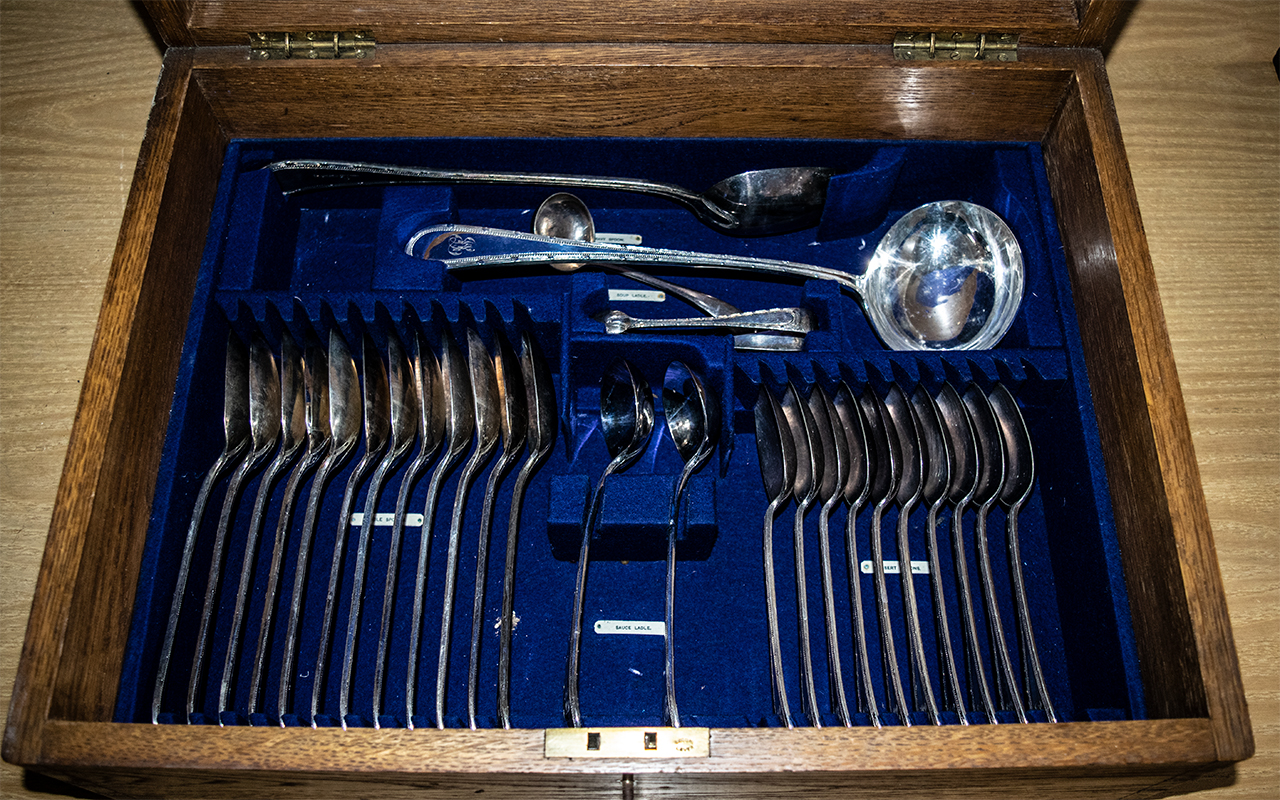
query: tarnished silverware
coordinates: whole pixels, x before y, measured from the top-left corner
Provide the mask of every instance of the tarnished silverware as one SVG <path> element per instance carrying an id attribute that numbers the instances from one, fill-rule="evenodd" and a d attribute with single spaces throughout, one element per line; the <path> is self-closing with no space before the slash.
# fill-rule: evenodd
<path id="1" fill-rule="evenodd" d="M 770 665 L 775 711 L 789 729 L 794 727 L 787 694 L 781 650 L 775 569 L 773 555 L 773 532 L 775 519 L 793 492 L 796 472 L 796 453 L 790 430 L 778 401 L 766 386 L 761 385 L 754 409 L 755 436 L 759 463 L 768 503 L 765 510 L 763 525 L 763 558 Z"/>

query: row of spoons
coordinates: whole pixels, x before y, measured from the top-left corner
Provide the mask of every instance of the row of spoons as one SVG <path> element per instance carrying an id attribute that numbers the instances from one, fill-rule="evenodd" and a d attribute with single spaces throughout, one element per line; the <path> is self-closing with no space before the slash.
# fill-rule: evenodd
<path id="1" fill-rule="evenodd" d="M 851 725 L 854 702 L 878 728 L 883 724 L 873 679 L 855 533 L 859 513 L 870 508 L 870 561 L 881 658 L 881 681 L 891 711 L 903 725 L 911 725 L 911 711 L 923 712 L 931 724 L 941 724 L 943 708 L 957 712 L 961 724 L 968 724 L 966 703 L 975 704 L 989 722 L 998 722 L 997 710 L 1012 710 L 1020 722 L 1029 722 L 1028 708 L 1039 708 L 1050 722 L 1057 721 L 1036 646 L 1021 565 L 1017 518 L 1034 485 L 1034 457 L 1025 422 L 1013 396 L 1002 383 L 986 393 L 973 384 L 961 392 L 947 382 L 935 395 L 919 386 L 911 394 L 895 383 L 881 396 L 869 389 L 858 396 L 843 382 L 831 393 L 815 384 L 805 398 L 794 383 L 787 384 L 780 399 L 763 386 L 754 409 L 757 449 L 768 504 L 764 516 L 765 589 L 770 661 L 776 712 L 789 728 L 797 723 L 789 703 L 783 662 L 774 559 L 774 518 L 793 499 L 801 713 L 815 726 L 821 716 L 815 685 L 804 556 L 806 519 L 816 507 L 821 589 L 832 710 L 843 725 Z M 906 628 L 908 697 L 896 649 L 881 527 L 887 508 L 899 507 L 896 530 L 897 564 L 912 565 L 908 528 L 913 508 L 926 508 L 925 542 L 937 644 L 938 680 L 929 672 L 913 570 L 901 567 L 901 623 Z M 1006 509 L 1006 543 L 1023 679 L 1019 690 L 1000 612 L 986 523 L 988 513 L 997 503 Z M 967 693 L 961 686 L 961 671 L 953 651 L 937 528 L 939 515 L 949 505 Z M 851 620 L 836 619 L 829 524 L 841 503 L 848 505 L 845 533 Z M 853 683 L 860 691 L 852 704 L 846 692 L 839 643 L 844 626 L 851 627 L 854 659 Z M 967 568 L 964 517 L 968 508 L 976 510 L 973 531 L 979 586 L 975 593 Z M 981 594 L 996 694 L 991 690 L 974 608 L 975 594 Z"/>
<path id="2" fill-rule="evenodd" d="M 531 335 L 523 334 L 520 353 L 498 332 L 492 355 L 475 329 L 467 327 L 464 350 L 446 333 L 438 356 L 421 333 L 414 333 L 412 354 L 393 330 L 386 330 L 386 362 L 368 331 L 361 337 L 363 384 L 346 340 L 337 329 L 329 331 L 327 350 L 318 343 L 301 348 L 286 329 L 280 336 L 280 367 L 262 334 L 254 333 L 247 347 L 234 332 L 228 336 L 224 382 L 224 447 L 200 486 L 187 532 L 160 653 L 150 715 L 158 723 L 194 555 L 213 488 L 230 475 L 217 525 L 181 721 L 192 722 L 204 682 L 216 674 L 206 663 L 230 531 L 234 530 L 238 504 L 252 476 L 262 472 L 251 513 L 216 707 L 219 724 L 229 707 L 240 646 L 254 647 L 246 713 L 255 713 L 261 704 L 271 638 L 284 637 L 275 715 L 282 726 L 290 701 L 308 573 L 324 568 L 310 553 L 326 488 L 359 451 L 362 425 L 364 447 L 344 486 L 329 572 L 313 576 L 328 583 L 309 709 L 312 726 L 320 713 L 331 646 L 341 646 L 337 717 L 346 727 L 373 519 L 388 477 L 408 461 L 396 497 L 373 683 L 372 716 L 376 727 L 383 696 L 401 545 L 414 489 L 430 470 L 414 586 L 404 712 L 410 728 L 413 724 L 428 555 L 436 511 L 445 481 L 461 465 L 450 525 L 436 682 L 435 725 L 442 727 L 464 513 L 472 483 L 500 450 L 485 487 L 481 514 L 468 678 L 468 720 L 475 728 L 482 610 L 485 600 L 488 544 L 501 482 L 527 452 L 512 486 L 499 639 L 498 718 L 508 728 L 515 556 L 524 491 L 554 445 L 557 406 L 549 368 Z M 261 620 L 252 640 L 245 629 L 259 540 L 278 483 L 289 473 L 280 502 Z M 279 595 L 298 497 L 305 483 L 311 482 L 297 550 L 289 607 L 283 608 Z M 368 486 L 353 559 L 348 558 L 346 540 L 360 488 Z M 345 634 L 334 634 L 341 604 L 349 609 Z M 344 570 L 351 574 L 350 597 L 339 598 Z"/>

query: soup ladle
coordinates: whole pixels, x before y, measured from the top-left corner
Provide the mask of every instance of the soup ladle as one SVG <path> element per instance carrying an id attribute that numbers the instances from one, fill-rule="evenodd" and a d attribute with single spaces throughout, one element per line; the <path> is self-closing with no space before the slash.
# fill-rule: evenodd
<path id="1" fill-rule="evenodd" d="M 612 458 L 605 468 L 585 506 L 582 528 L 583 533 L 577 565 L 564 701 L 565 719 L 570 727 L 582 727 L 579 692 L 579 678 L 585 590 L 589 560 L 589 545 L 601 504 L 607 477 L 628 467 L 643 454 L 651 435 L 655 420 L 653 396 L 649 384 L 640 372 L 624 359 L 618 358 L 611 363 L 602 377 L 600 419 L 606 447 Z"/>
<path id="2" fill-rule="evenodd" d="M 664 649 L 665 707 L 664 717 L 668 726 L 680 727 L 675 687 L 674 630 L 674 596 L 676 572 L 676 552 L 682 496 L 690 477 L 710 459 L 718 440 L 720 415 L 718 404 L 698 375 L 682 362 L 676 361 L 669 365 L 665 374 L 662 395 L 663 409 L 669 434 L 685 464 L 678 477 L 672 500 L 667 540 L 667 565 L 665 595 L 665 634 Z"/>
<path id="3" fill-rule="evenodd" d="M 962 200 L 926 203 L 902 216 L 883 237 L 864 273 L 789 261 L 604 243 L 590 243 L 476 226 L 435 225 L 412 234 L 404 252 L 440 262 L 451 271 L 532 264 L 575 262 L 622 265 L 668 265 L 832 281 L 857 296 L 875 333 L 892 350 L 953 350 L 990 349 L 1004 336 L 1016 317 L 1023 292 L 1022 251 L 1010 227 L 991 210 Z"/>
<path id="4" fill-rule="evenodd" d="M 984 596 L 987 626 L 996 673 L 997 693 L 1012 706 L 1020 722 L 1028 722 L 1014 674 L 998 602 L 992 569 L 986 523 L 989 511 L 999 498 L 1005 479 L 1004 443 L 989 400 L 979 387 L 971 383 L 962 398 L 972 423 L 979 454 L 978 480 L 973 499 L 976 509 L 974 536 L 980 582 Z"/>
<path id="5" fill-rule="evenodd" d="M 951 523 L 952 546 L 967 663 L 967 684 L 970 704 L 979 703 L 989 723 L 997 723 L 996 711 L 985 669 L 975 616 L 972 584 L 970 579 L 963 524 L 966 509 L 972 504 L 978 484 L 980 455 L 970 416 L 958 391 L 949 382 L 943 384 L 935 399 L 953 460 L 946 498 L 952 504 Z"/>
<path id="6" fill-rule="evenodd" d="M 1051 723 L 1057 721 L 1036 646 L 1022 567 L 1018 529 L 1018 513 L 1030 496 L 1035 478 L 1034 455 L 1026 422 L 1013 396 L 1004 384 L 997 384 L 988 397 L 1004 442 L 1006 461 L 1006 478 L 998 499 L 1007 510 L 1006 527 L 1009 566 L 1019 627 L 1019 637 L 1025 683 L 1037 693 L 1040 706 Z"/>
<path id="7" fill-rule="evenodd" d="M 797 467 L 797 457 L 790 430 L 777 399 L 766 386 L 761 385 L 753 411 L 758 459 L 767 499 L 763 525 L 763 562 L 765 583 L 767 634 L 775 709 L 788 729 L 795 726 L 790 710 L 782 661 L 775 571 L 773 556 L 773 535 L 774 521 L 793 492 Z"/>
<path id="8" fill-rule="evenodd" d="M 267 165 L 286 195 L 304 191 L 376 185 L 476 184 L 541 186 L 565 189 L 600 189 L 642 194 L 666 199 L 687 209 L 704 224 L 722 233 L 737 236 L 764 236 L 795 231 L 817 225 L 825 205 L 830 169 L 807 167 L 786 167 L 747 171 L 725 178 L 703 192 L 694 192 L 676 185 L 640 179 L 543 173 L 522 173 L 470 170 L 443 170 L 370 163 L 318 160 L 285 160 Z"/>
<path id="9" fill-rule="evenodd" d="M 151 723 L 158 724 L 163 695 L 196 544 L 212 490 L 221 480 L 234 471 L 249 452 L 251 443 L 249 415 L 249 353 L 242 340 L 233 331 L 228 333 L 224 362 L 223 417 L 224 447 L 207 472 L 198 491 L 187 531 L 171 601 L 169 615 L 161 648 L 150 711 Z"/>

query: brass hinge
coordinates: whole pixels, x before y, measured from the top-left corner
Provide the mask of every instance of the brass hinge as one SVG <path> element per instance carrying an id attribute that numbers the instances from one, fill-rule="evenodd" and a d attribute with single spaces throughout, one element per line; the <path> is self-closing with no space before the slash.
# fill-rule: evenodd
<path id="1" fill-rule="evenodd" d="M 948 33 L 898 33 L 895 37 L 893 46 L 894 58 L 900 60 L 970 60 L 1017 61 L 1018 34 L 952 32 Z"/>
<path id="2" fill-rule="evenodd" d="M 250 34 L 250 59 L 312 59 L 367 58 L 372 56 L 377 42 L 370 31 L 318 32 L 259 32 Z"/>

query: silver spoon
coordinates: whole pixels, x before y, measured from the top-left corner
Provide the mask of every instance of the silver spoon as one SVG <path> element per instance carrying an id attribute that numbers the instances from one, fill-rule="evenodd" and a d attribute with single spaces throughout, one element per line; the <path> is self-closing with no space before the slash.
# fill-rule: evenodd
<path id="1" fill-rule="evenodd" d="M 979 453 L 973 427 L 961 396 L 950 383 L 945 383 L 935 398 L 953 459 L 953 467 L 947 492 L 947 500 L 952 503 L 951 526 L 952 542 L 967 660 L 967 682 L 970 704 L 979 703 L 990 724 L 998 722 L 995 708 L 984 666 L 974 610 L 973 592 L 969 574 L 963 530 L 963 518 L 966 509 L 972 504 L 979 477 Z"/>
<path id="2" fill-rule="evenodd" d="M 1036 646 L 1023 574 L 1017 523 L 1019 512 L 1029 497 L 1035 480 L 1034 455 L 1027 426 L 1016 401 L 1005 385 L 998 383 L 990 394 L 989 399 L 1004 441 L 1006 461 L 1006 479 L 998 499 L 1007 511 L 1006 529 L 1010 571 L 1019 626 L 1019 636 L 1025 685 L 1034 689 L 1042 709 L 1050 722 L 1058 722 L 1049 694 L 1042 666 Z"/>
<path id="3" fill-rule="evenodd" d="M 872 469 L 862 411 L 849 386 L 842 381 L 835 394 L 832 403 L 835 413 L 832 423 L 837 424 L 834 438 L 838 455 L 847 460 L 848 466 L 841 492 L 844 501 L 849 507 L 845 528 L 846 562 L 850 593 L 852 625 L 862 693 L 862 706 L 867 712 L 873 725 L 878 728 L 882 726 L 872 680 L 865 627 L 860 576 L 860 562 L 856 540 L 856 523 L 858 515 L 870 496 Z"/>
<path id="4" fill-rule="evenodd" d="M 282 728 L 293 676 L 303 599 L 307 587 L 310 552 L 324 493 L 328 485 L 355 452 L 359 439 L 361 423 L 360 390 L 356 369 L 346 342 L 338 330 L 332 329 L 329 334 L 328 374 L 330 447 L 317 470 L 310 490 L 296 562 L 289 614 L 286 625 L 280 684 L 277 699 L 277 718 Z"/>
<path id="5" fill-rule="evenodd" d="M 415 398 L 414 406 L 419 416 L 413 427 L 421 433 L 421 445 L 418 452 L 405 470 L 397 496 L 389 546 L 388 565 L 384 586 L 380 631 L 374 671 L 372 710 L 374 728 L 379 728 L 387 651 L 390 640 L 399 563 L 409 501 L 415 486 L 439 450 L 445 429 L 443 392 L 439 362 L 420 332 L 415 332 L 412 374 L 413 387 L 408 391 Z M 430 538 L 425 528 L 422 535 Z"/>
<path id="6" fill-rule="evenodd" d="M 813 315 L 806 309 L 799 307 L 787 307 L 709 317 L 675 318 L 656 319 L 650 318 L 636 318 L 616 309 L 607 311 L 597 319 L 604 324 L 605 333 L 613 335 L 642 330 L 741 331 L 752 333 L 768 331 L 792 334 L 783 338 L 790 343 L 798 339 L 802 346 L 804 334 L 813 330 L 815 326 Z"/>
<path id="7" fill-rule="evenodd" d="M 251 338 L 249 352 L 249 418 L 251 445 L 249 455 L 238 466 L 229 480 L 217 527 L 188 685 L 186 715 L 188 723 L 195 709 L 217 601 L 226 547 L 226 540 L 246 481 L 259 470 L 276 447 L 280 432 L 280 384 L 274 357 L 261 334 L 255 333 Z"/>
<path id="8" fill-rule="evenodd" d="M 832 705 L 841 724 L 847 727 L 852 726 L 844 685 L 839 648 L 839 641 L 831 563 L 829 520 L 842 499 L 842 491 L 848 479 L 849 467 L 849 456 L 846 443 L 837 443 L 837 415 L 832 401 L 821 385 L 815 385 L 808 400 L 810 415 L 814 428 L 811 438 L 819 442 L 823 461 L 817 495 L 820 506 L 818 529 L 824 618 L 827 646 L 829 683 L 833 700 Z"/>
<path id="9" fill-rule="evenodd" d="M 339 717 L 345 730 L 349 703 L 349 697 L 361 611 L 369 539 L 374 531 L 377 505 L 387 476 L 404 461 L 416 440 L 417 430 L 418 401 L 408 360 L 398 335 L 392 328 L 387 330 L 387 404 L 370 404 L 372 392 L 366 392 L 366 427 L 369 453 L 381 448 L 384 453 L 373 473 L 367 489 L 350 593 L 348 623 L 343 654 L 341 680 L 339 687 Z M 380 379 L 381 362 L 370 338 L 365 334 L 365 383 Z M 369 432 L 376 427 L 383 440 L 389 435 L 389 444 L 374 443 Z M 380 418 L 374 426 L 370 421 L 371 416 L 389 412 L 389 421 Z M 377 363 L 375 367 L 370 367 L 370 359 Z M 370 377 L 371 368 L 375 374 L 374 378 Z"/>
<path id="10" fill-rule="evenodd" d="M 221 712 L 227 710 L 230 689 L 238 654 L 245 609 L 252 581 L 258 543 L 268 507 L 274 488 L 284 473 L 302 452 L 306 441 L 305 395 L 302 352 L 286 329 L 281 334 L 280 387 L 280 427 L 283 437 L 275 458 L 268 466 L 260 481 L 253 508 L 244 553 L 235 601 L 228 647 L 224 660 L 218 700 L 219 724 L 222 725 Z"/>
<path id="11" fill-rule="evenodd" d="M 189 575 L 192 558 L 210 495 L 214 486 L 234 470 L 250 450 L 249 395 L 249 360 L 247 348 L 234 332 L 229 332 L 224 363 L 224 406 L 223 413 L 224 447 L 204 477 L 196 497 L 184 544 L 159 659 L 150 712 L 151 722 L 157 725 L 168 671 Z"/>
<path id="12" fill-rule="evenodd" d="M 1015 320 L 1023 291 L 1022 250 L 1008 225 L 989 209 L 962 201 L 942 201 L 927 204 L 905 214 L 885 235 L 863 273 L 788 261 L 614 244 L 578 242 L 492 228 L 457 225 L 434 225 L 416 232 L 406 243 L 405 252 L 438 261 L 450 270 L 567 262 L 627 265 L 674 265 L 707 270 L 735 270 L 750 273 L 832 281 L 856 295 L 876 335 L 892 350 L 956 350 L 989 349 L 999 342 Z"/>
<path id="13" fill-rule="evenodd" d="M 895 501 L 898 480 L 901 470 L 895 429 L 883 402 L 869 387 L 859 399 L 867 437 L 871 469 L 871 483 L 868 501 L 872 506 L 870 525 L 870 548 L 881 643 L 881 654 L 885 669 L 886 692 L 891 705 L 898 714 L 902 724 L 908 726 L 912 724 L 903 689 L 892 628 L 885 575 L 881 526 L 882 517 L 888 506 Z"/>
<path id="14" fill-rule="evenodd" d="M 252 714 L 257 707 L 267 660 L 269 639 L 276 607 L 279 581 L 282 575 L 285 554 L 298 492 L 308 477 L 321 463 L 331 445 L 327 356 L 323 347 L 308 345 L 302 363 L 305 401 L 306 450 L 287 481 L 280 509 L 254 659 L 249 692 L 248 712 Z"/>
<path id="15" fill-rule="evenodd" d="M 601 421 L 606 447 L 612 458 L 604 470 L 584 509 L 583 534 L 577 566 L 573 604 L 572 625 L 567 663 L 564 705 L 565 718 L 569 727 L 582 727 L 579 694 L 579 674 L 586 580 L 589 562 L 589 545 L 601 504 L 607 478 L 614 473 L 626 469 L 643 454 L 653 430 L 655 418 L 652 392 L 647 381 L 631 364 L 622 359 L 615 359 L 605 371 L 601 385 Z"/>
<path id="16" fill-rule="evenodd" d="M 720 421 L 719 405 L 698 375 L 682 362 L 676 361 L 669 365 L 665 374 L 662 395 L 663 408 L 669 434 L 685 464 L 679 475 L 672 501 L 667 541 L 667 565 L 665 599 L 665 638 L 664 645 L 665 707 L 664 718 L 668 726 L 680 727 L 675 687 L 674 630 L 674 597 L 676 570 L 676 551 L 682 495 L 690 477 L 711 458 L 718 440 Z"/>
<path id="17" fill-rule="evenodd" d="M 926 526 L 926 542 L 934 604 L 934 615 L 940 664 L 941 679 L 944 695 L 949 694 L 962 725 L 969 725 L 959 682 L 951 640 L 936 528 L 938 515 L 946 500 L 952 472 L 952 456 L 936 402 L 923 386 L 919 386 L 912 395 L 911 402 L 914 409 L 925 471 L 921 491 L 921 501 L 927 509 Z"/>
<path id="18" fill-rule="evenodd" d="M 796 503 L 793 526 L 797 612 L 801 668 L 802 710 L 807 716 L 811 725 L 817 727 L 821 725 L 812 665 L 809 613 L 805 558 L 804 519 L 816 500 L 822 475 L 823 459 L 820 442 L 813 436 L 814 426 L 808 407 L 793 383 L 789 383 L 782 397 L 781 404 L 783 416 L 790 429 L 792 441 L 796 454 L 796 466 L 793 493 Z"/>
<path id="19" fill-rule="evenodd" d="M 589 208 L 576 195 L 560 192 L 547 197 L 535 212 L 533 230 L 538 235 L 587 242 L 595 242 L 595 225 Z M 652 287 L 678 298 L 713 317 L 727 316 L 741 313 L 738 308 L 714 296 L 676 284 L 643 272 L 609 264 L 600 266 L 635 281 Z M 789 334 L 740 333 L 735 336 L 735 349 L 777 352 L 794 352 L 803 349 L 803 337 Z M 560 271 L 573 272 L 587 265 L 583 262 L 556 262 L 551 265 Z"/>
<path id="20" fill-rule="evenodd" d="M 917 423 L 912 405 L 899 385 L 894 383 L 885 396 L 885 406 L 895 428 L 901 468 L 896 497 L 899 510 L 897 525 L 897 540 L 900 582 L 903 594 L 904 616 L 907 629 L 909 649 L 909 663 L 914 668 L 913 694 L 923 698 L 924 709 L 933 725 L 941 725 L 936 700 L 929 674 L 919 619 L 919 607 L 916 595 L 909 540 L 910 513 L 918 503 L 922 493 L 924 464 Z"/>
<path id="21" fill-rule="evenodd" d="M 476 331 L 469 327 L 467 331 L 467 359 L 475 422 L 476 447 L 462 468 L 456 491 L 449 540 L 436 681 L 435 718 L 437 728 L 444 729 L 444 719 L 446 687 L 463 518 L 468 495 L 475 478 L 492 457 L 500 442 L 501 429 L 499 396 L 494 364 L 483 342 Z"/>
<path id="22" fill-rule="evenodd" d="M 554 174 L 514 173 L 462 170 L 442 170 L 352 162 L 322 161 L 280 161 L 268 165 L 286 194 L 302 191 L 372 185 L 407 184 L 485 184 L 542 186 L 572 189 L 594 188 L 644 194 L 667 199 L 688 209 L 703 223 L 720 232 L 738 236 L 762 236 L 795 231 L 817 225 L 824 207 L 831 170 L 805 167 L 779 168 L 749 171 L 726 178 L 699 194 L 678 186 L 639 179 Z"/>
<path id="23" fill-rule="evenodd" d="M 341 501 L 330 569 L 328 585 L 315 667 L 311 701 L 311 727 L 317 727 L 316 719 L 323 698 L 325 686 L 324 677 L 329 658 L 331 637 L 337 610 L 342 568 L 345 557 L 347 535 L 359 488 L 376 468 L 390 442 L 390 396 L 386 367 L 368 331 L 362 336 L 362 362 L 364 377 L 362 390 L 365 449 L 348 478 Z M 357 545 L 367 545 L 367 532 L 372 530 L 374 519 L 364 520 Z M 363 570 L 363 558 L 358 547 L 355 568 Z M 344 730 L 347 724 L 341 711 L 338 719 Z"/>
<path id="24" fill-rule="evenodd" d="M 973 499 L 976 509 L 974 531 L 979 570 L 979 576 L 985 602 L 987 624 L 993 660 L 996 667 L 997 691 L 1004 690 L 1002 696 L 1005 702 L 1012 706 L 1020 722 L 1028 722 L 1015 679 L 995 591 L 986 526 L 988 512 L 997 501 L 1004 482 L 1005 470 L 1002 438 L 989 401 L 984 393 L 975 385 L 971 384 L 963 395 L 963 400 L 973 426 L 979 454 L 979 476 Z"/>
<path id="25" fill-rule="evenodd" d="M 797 467 L 796 453 L 790 430 L 779 403 L 768 388 L 761 385 L 754 409 L 755 436 L 759 463 L 768 504 L 765 511 L 763 527 L 763 554 L 769 651 L 775 709 L 789 729 L 795 726 L 790 710 L 782 661 L 773 553 L 773 531 L 775 519 L 793 492 Z"/>
<path id="26" fill-rule="evenodd" d="M 496 333 L 497 347 L 492 363 L 498 402 L 498 419 L 502 452 L 489 475 L 483 500 L 477 557 L 468 670 L 467 710 L 469 728 L 476 729 L 481 643 L 485 626 L 484 613 L 488 555 L 495 504 L 500 482 L 513 467 L 523 451 L 529 427 L 528 409 L 519 360 L 509 342 L 500 333 Z"/>
<path id="27" fill-rule="evenodd" d="M 519 526 L 523 499 L 529 481 L 553 449 L 557 425 L 557 406 L 549 367 L 531 335 L 527 331 L 522 337 L 520 364 L 529 415 L 528 456 L 517 474 L 512 491 L 511 509 L 509 513 L 507 547 L 504 568 L 502 608 L 499 645 L 498 700 L 499 721 L 504 729 L 511 729 L 510 696 L 511 650 L 514 625 L 514 585 Z"/>
<path id="28" fill-rule="evenodd" d="M 415 578 L 414 607 L 411 624 L 406 681 L 406 727 L 413 729 L 417 667 L 422 621 L 425 611 L 425 589 L 432 532 L 439 499 L 443 483 L 462 460 L 470 446 L 475 424 L 472 394 L 466 359 L 451 336 L 447 333 L 442 336 L 442 355 L 440 365 L 441 393 L 444 422 L 443 456 L 436 464 L 429 482 Z"/>

